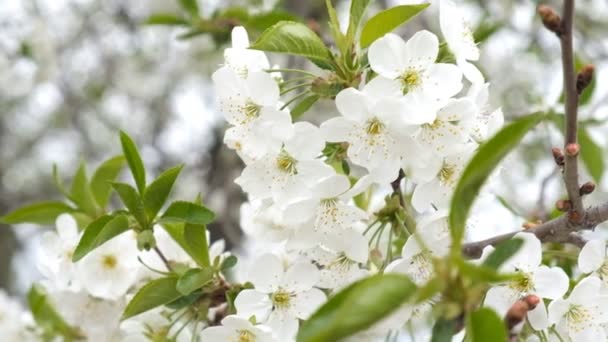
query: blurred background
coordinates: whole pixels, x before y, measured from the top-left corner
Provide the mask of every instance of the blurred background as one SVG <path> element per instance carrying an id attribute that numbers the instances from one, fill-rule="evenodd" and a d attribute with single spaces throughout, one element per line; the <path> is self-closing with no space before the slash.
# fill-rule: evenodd
<path id="1" fill-rule="evenodd" d="M 105 1 L 85 0 L 19 0 L 0 2 L 0 215 L 30 202 L 61 198 L 53 180 L 53 164 L 57 165 L 59 178 L 68 184 L 80 161 L 86 161 L 90 172 L 103 160 L 120 153 L 118 130 L 126 130 L 141 148 L 146 167 L 152 176 L 173 165 L 186 163 L 172 197 L 191 198 L 202 192 L 207 205 L 218 213 L 218 221 L 210 227 L 214 239 L 225 238 L 229 248 L 241 246 L 243 235 L 239 227 L 239 212 L 244 196 L 233 181 L 241 172 L 242 164 L 235 153 L 223 147 L 224 121 L 216 110 L 210 76 L 223 60 L 222 49 L 229 43 L 231 27 L 245 24 L 252 40 L 270 23 L 283 17 L 298 20 L 321 32 L 328 32 L 325 5 L 323 0 L 236 0 L 198 0 L 200 12 L 195 15 L 178 0 Z M 561 69 L 558 40 L 544 30 L 535 14 L 536 1 L 478 1 L 454 0 L 466 6 L 483 54 L 478 65 L 491 83 L 490 91 L 492 107 L 502 106 L 506 120 L 540 110 L 561 113 Z M 562 145 L 560 133 L 548 122 L 526 138 L 523 147 L 510 156 L 492 185 L 494 196 L 479 202 L 490 203 L 478 218 L 477 230 L 482 237 L 503 229 L 517 229 L 516 222 L 544 220 L 553 215 L 553 204 L 563 193 L 560 178 L 551 161 L 550 147 Z M 578 64 L 592 63 L 596 65 L 596 80 L 583 99 L 580 114 L 586 139 L 583 144 L 585 170 L 581 181 L 594 180 L 600 184 L 588 204 L 606 199 L 608 187 L 603 182 L 608 144 L 608 81 L 608 3 L 604 0 L 577 0 L 575 47 Z M 35 262 L 38 239 L 45 227 L 29 225 L 0 226 L 0 287 L 18 297 L 39 277 Z M 424 27 L 439 34 L 438 3 L 433 5 L 399 32 L 406 36 Z M 317 103 L 304 118 L 313 121 L 335 115 L 333 102 Z M 279 59 L 272 55 L 270 60 L 284 66 L 316 69 L 301 59 Z M 413 3 L 421 1 L 375 0 L 369 13 L 401 3 Z M 343 22 L 347 22 L 349 0 L 334 1 Z M 561 1 L 547 1 L 560 9 Z M 500 215 L 507 215 L 511 219 L 499 221 Z"/>

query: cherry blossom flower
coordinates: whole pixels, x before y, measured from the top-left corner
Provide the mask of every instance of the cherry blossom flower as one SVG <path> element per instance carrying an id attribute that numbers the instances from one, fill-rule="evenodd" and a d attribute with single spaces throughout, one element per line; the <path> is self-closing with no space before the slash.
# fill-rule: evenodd
<path id="1" fill-rule="evenodd" d="M 608 259 L 606 253 L 606 244 L 604 240 L 596 239 L 587 242 L 583 248 L 582 248 L 578 258 L 578 265 L 581 272 L 586 273 L 590 273 L 602 280 L 605 286 L 608 286 Z"/>
<path id="2" fill-rule="evenodd" d="M 41 251 L 42 257 L 39 258 L 38 267 L 47 280 L 53 286 L 59 289 L 67 289 L 78 290 L 80 286 L 76 277 L 76 264 L 72 262 L 73 253 L 79 241 L 81 235 L 78 231 L 77 223 L 71 215 L 67 214 L 60 214 L 56 220 L 56 231 L 44 233 L 41 240 Z"/>
<path id="3" fill-rule="evenodd" d="M 224 318 L 221 326 L 208 327 L 201 332 L 200 337 L 202 341 L 228 341 L 251 342 L 273 342 L 277 341 L 273 336 L 270 328 L 264 325 L 260 324 L 255 325 L 246 319 L 235 315 L 231 315 Z"/>
<path id="4" fill-rule="evenodd" d="M 247 78 L 250 72 L 262 71 L 269 68 L 269 62 L 266 56 L 263 52 L 249 49 L 249 39 L 246 30 L 241 26 L 235 26 L 231 33 L 232 43 L 232 47 L 224 49 L 225 65 L 231 69 L 242 78 Z"/>

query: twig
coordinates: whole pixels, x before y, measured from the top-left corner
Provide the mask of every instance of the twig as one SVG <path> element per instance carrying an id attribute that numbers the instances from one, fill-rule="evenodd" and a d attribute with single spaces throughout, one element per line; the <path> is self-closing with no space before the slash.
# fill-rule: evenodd
<path id="1" fill-rule="evenodd" d="M 392 182 L 391 181 L 391 186 L 393 190 L 393 193 L 399 196 L 399 202 L 402 208 L 405 208 L 405 204 L 403 196 L 401 189 L 401 182 L 402 180 L 405 176 L 404 171 L 400 168 L 398 178 Z"/>
<path id="2" fill-rule="evenodd" d="M 162 252 L 158 247 L 154 247 L 154 250 L 165 265 L 168 271 L 172 272 L 173 271 L 171 266 L 169 262 Z"/>

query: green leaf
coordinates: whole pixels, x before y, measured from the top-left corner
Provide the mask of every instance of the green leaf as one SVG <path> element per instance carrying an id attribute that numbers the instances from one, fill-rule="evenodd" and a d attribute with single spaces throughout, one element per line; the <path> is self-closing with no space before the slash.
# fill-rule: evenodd
<path id="1" fill-rule="evenodd" d="M 146 183 L 146 178 L 144 165 L 138 150 L 134 142 L 125 132 L 121 131 L 120 134 L 120 138 L 123 152 L 128 164 L 137 186 L 139 193 L 143 194 L 145 189 Z"/>
<path id="2" fill-rule="evenodd" d="M 456 329 L 456 324 L 455 320 L 448 320 L 440 318 L 435 323 L 432 330 L 432 335 L 431 342 L 451 342 Z"/>
<path id="3" fill-rule="evenodd" d="M 86 167 L 84 163 L 81 163 L 74 177 L 71 188 L 70 193 L 70 199 L 83 211 L 93 217 L 97 216 L 97 208 L 95 200 L 89 184 L 86 172 Z"/>
<path id="4" fill-rule="evenodd" d="M 578 132 L 578 141 L 580 145 L 580 155 L 589 173 L 596 183 L 600 183 L 605 169 L 603 156 L 604 154 L 602 148 L 595 143 L 584 127 L 579 127 Z"/>
<path id="5" fill-rule="evenodd" d="M 149 25 L 177 25 L 181 26 L 188 25 L 188 21 L 176 15 L 169 13 L 156 13 L 149 16 L 144 22 L 144 24 Z"/>
<path id="6" fill-rule="evenodd" d="M 263 31 L 261 35 L 251 46 L 252 49 L 264 51 L 282 53 L 301 56 L 307 58 L 321 68 L 326 69 L 332 69 L 332 58 L 331 53 L 320 38 L 304 24 L 290 21 L 282 21 Z"/>
<path id="7" fill-rule="evenodd" d="M 19 208 L 0 218 L 0 222 L 6 224 L 32 223 L 34 224 L 49 225 L 54 224 L 56 219 L 60 214 L 73 212 L 75 209 L 62 202 L 54 201 L 48 201 L 44 202 L 38 202 Z"/>
<path id="8" fill-rule="evenodd" d="M 110 182 L 114 181 L 119 174 L 125 164 L 125 160 L 124 156 L 117 156 L 103 162 L 96 170 L 90 182 L 90 187 L 93 195 L 99 207 L 104 208 L 107 206 L 110 198 L 112 188 Z"/>
<path id="9" fill-rule="evenodd" d="M 291 113 L 292 119 L 296 120 L 297 119 L 303 114 L 310 109 L 311 106 L 319 100 L 320 96 L 315 94 L 306 97 L 295 106 L 291 111 Z"/>
<path id="10" fill-rule="evenodd" d="M 192 17 L 198 17 L 199 15 L 199 7 L 197 1 L 198 0 L 179 0 L 179 2 L 183 9 L 187 11 Z"/>
<path id="11" fill-rule="evenodd" d="M 77 247 L 74 251 L 72 258 L 72 262 L 76 262 L 92 251 L 106 242 L 130 229 L 127 216 L 123 214 L 119 214 L 115 216 L 108 215 L 101 216 L 86 227 Z"/>
<path id="12" fill-rule="evenodd" d="M 340 25 L 336 11 L 332 4 L 331 0 L 326 0 L 326 6 L 328 11 L 329 19 L 330 19 L 329 24 L 331 32 L 336 44 L 342 55 L 346 54 L 348 47 L 348 43 L 345 36 L 340 29 Z"/>
<path id="13" fill-rule="evenodd" d="M 63 336 L 64 340 L 69 341 L 76 339 L 80 337 L 76 330 L 70 326 L 66 322 L 59 314 L 50 302 L 49 302 L 46 291 L 40 286 L 36 284 L 32 286 L 27 295 L 28 305 L 31 313 L 39 328 L 43 331 L 43 335 L 49 340 L 58 335 Z"/>
<path id="14" fill-rule="evenodd" d="M 223 271 L 229 269 L 233 267 L 237 264 L 238 260 L 236 256 L 232 255 L 230 255 L 224 260 L 223 261 L 220 268 Z"/>
<path id="15" fill-rule="evenodd" d="M 165 171 L 146 188 L 143 198 L 144 206 L 149 220 L 152 221 L 155 217 L 166 201 L 176 179 L 183 167 L 183 165 L 179 165 Z"/>
<path id="16" fill-rule="evenodd" d="M 496 270 L 505 262 L 510 258 L 516 253 L 517 253 L 522 246 L 524 241 L 520 239 L 512 239 L 503 242 L 496 246 L 495 250 L 489 255 L 483 263 L 486 266 Z"/>
<path id="17" fill-rule="evenodd" d="M 215 215 L 212 211 L 205 207 L 191 202 L 181 201 L 177 201 L 172 203 L 162 215 L 163 222 L 175 223 L 177 222 L 188 223 L 198 225 L 206 225 L 214 220 Z"/>
<path id="18" fill-rule="evenodd" d="M 500 273 L 496 270 L 490 267 L 484 265 L 480 265 L 474 264 L 461 258 L 458 258 L 455 263 L 462 275 L 467 277 L 476 283 L 488 284 L 489 283 L 496 283 L 510 281 L 515 280 L 521 275 L 516 273 Z"/>
<path id="19" fill-rule="evenodd" d="M 157 307 L 171 302 L 181 297 L 181 293 L 176 288 L 178 280 L 178 277 L 166 277 L 153 280 L 148 283 L 141 288 L 127 305 L 123 313 L 121 320 L 124 320 Z"/>
<path id="20" fill-rule="evenodd" d="M 361 47 L 365 48 L 372 44 L 374 41 L 395 29 L 417 15 L 429 6 L 428 2 L 427 4 L 407 5 L 396 6 L 380 12 L 375 15 L 367 21 L 362 30 L 360 40 Z"/>
<path id="21" fill-rule="evenodd" d="M 112 188 L 117 192 L 123 203 L 131 214 L 136 219 L 143 229 L 146 229 L 148 223 L 144 208 L 143 202 L 136 189 L 129 185 L 124 183 L 111 183 Z"/>
<path id="22" fill-rule="evenodd" d="M 180 293 L 184 295 L 188 295 L 198 289 L 199 289 L 212 280 L 214 275 L 214 270 L 211 268 L 205 268 L 201 269 L 190 269 L 180 277 L 177 283 L 176 288 Z"/>
<path id="23" fill-rule="evenodd" d="M 183 230 L 183 235 L 186 246 L 186 251 L 200 267 L 210 267 L 210 260 L 208 248 L 208 243 L 207 239 L 206 226 L 204 225 L 185 224 Z"/>
<path id="24" fill-rule="evenodd" d="M 309 319 L 302 324 L 297 337 L 297 342 L 315 342 L 336 341 L 365 329 L 397 309 L 415 294 L 416 286 L 406 276 L 397 274 L 378 274 L 356 282 L 339 292 L 322 305 Z"/>
<path id="25" fill-rule="evenodd" d="M 350 10 L 349 25 L 347 31 L 346 40 L 349 42 L 354 42 L 355 37 L 362 19 L 365 11 L 371 0 L 352 0 L 351 3 Z"/>
<path id="26" fill-rule="evenodd" d="M 297 22 L 301 21 L 298 17 L 290 13 L 278 10 L 274 10 L 270 12 L 261 13 L 254 15 L 250 16 L 246 23 L 243 25 L 249 30 L 262 31 L 275 24 L 281 21 L 288 21 Z"/>
<path id="27" fill-rule="evenodd" d="M 507 334 L 504 322 L 497 314 L 494 310 L 487 308 L 481 308 L 469 315 L 467 322 L 467 336 L 469 336 L 471 342 L 503 341 L 507 341 Z"/>
<path id="28" fill-rule="evenodd" d="M 476 197 L 485 181 L 499 163 L 520 141 L 527 132 L 537 125 L 545 116 L 542 112 L 522 117 L 509 124 L 504 127 L 488 141 L 481 145 L 476 153 L 465 168 L 452 197 L 449 222 L 452 239 L 452 251 L 459 254 L 465 229 L 466 220 L 470 209 Z"/>

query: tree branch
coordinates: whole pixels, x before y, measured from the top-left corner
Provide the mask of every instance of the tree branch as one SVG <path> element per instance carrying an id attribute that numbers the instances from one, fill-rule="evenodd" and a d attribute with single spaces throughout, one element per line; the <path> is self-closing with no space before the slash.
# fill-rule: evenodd
<path id="1" fill-rule="evenodd" d="M 572 222 L 579 222 L 583 220 L 584 210 L 581 195 L 579 194 L 578 165 L 577 122 L 578 94 L 576 83 L 577 76 L 574 69 L 573 48 L 573 35 L 572 31 L 574 11 L 574 0 L 565 0 L 562 14 L 560 30 L 558 36 L 560 37 L 563 72 L 565 100 L 565 114 L 566 118 L 564 150 L 565 154 L 564 176 L 564 180 L 569 199 L 572 205 L 570 210 L 569 217 Z"/>
<path id="2" fill-rule="evenodd" d="M 580 247 L 582 240 L 577 236 L 572 234 L 580 230 L 589 230 L 595 228 L 598 224 L 608 220 L 608 202 L 598 206 L 592 207 L 582 213 L 584 218 L 580 223 L 574 223 L 569 219 L 568 215 L 563 215 L 555 219 L 548 221 L 537 226 L 523 231 L 535 234 L 541 241 L 546 242 L 571 243 Z M 462 251 L 464 255 L 470 258 L 480 258 L 483 248 L 490 245 L 493 246 L 510 239 L 520 231 L 517 231 L 493 237 L 485 240 L 464 244 Z"/>

